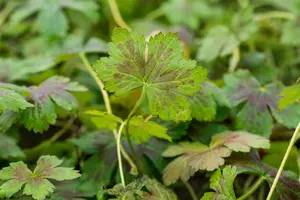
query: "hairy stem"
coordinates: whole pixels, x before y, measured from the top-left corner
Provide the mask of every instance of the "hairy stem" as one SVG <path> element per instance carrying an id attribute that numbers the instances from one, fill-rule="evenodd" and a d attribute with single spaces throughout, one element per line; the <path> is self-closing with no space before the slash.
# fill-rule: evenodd
<path id="1" fill-rule="evenodd" d="M 282 161 L 278 171 L 275 178 L 268 195 L 266 200 L 271 200 L 272 195 L 274 192 L 277 184 L 282 173 L 287 160 L 291 151 L 293 146 L 295 143 L 297 139 L 298 133 L 300 133 L 300 121 L 291 139 L 288 147 L 284 157 Z"/>
<path id="2" fill-rule="evenodd" d="M 118 6 L 116 2 L 116 0 L 108 0 L 109 6 L 111 10 L 113 17 L 118 26 L 121 26 L 119 27 L 124 28 L 128 30 L 129 31 L 131 31 L 131 29 L 126 23 L 123 19 L 119 11 Z"/>
<path id="3" fill-rule="evenodd" d="M 126 125 L 126 121 L 124 121 L 120 126 L 117 136 L 117 152 L 119 167 L 120 174 L 121 180 L 123 187 L 125 187 L 126 186 L 124 176 L 122 164 L 121 150 L 120 146 L 121 148 L 121 139 L 122 131 L 125 125 Z"/>
<path id="4" fill-rule="evenodd" d="M 184 185 L 188 191 L 190 195 L 192 198 L 192 200 L 198 200 L 198 198 L 194 190 L 191 185 L 188 181 L 182 181 Z"/>
<path id="5" fill-rule="evenodd" d="M 71 128 L 74 122 L 75 118 L 73 117 L 71 117 L 68 122 L 64 125 L 64 127 L 52 136 L 49 141 L 50 143 L 54 143 L 56 141 Z"/>
<path id="6" fill-rule="evenodd" d="M 80 53 L 79 55 L 87 70 L 96 82 L 98 85 L 102 94 L 107 112 L 108 114 L 112 114 L 112 111 L 109 96 L 107 92 L 104 88 L 104 85 L 102 81 L 98 78 L 96 73 L 91 66 L 87 58 L 86 57 L 85 53 Z M 125 150 L 121 144 L 121 152 L 124 157 L 130 165 L 134 171 L 136 168 L 136 167 L 134 163 Z M 113 132 L 116 142 L 117 140 L 117 130 L 114 130 Z"/>
<path id="7" fill-rule="evenodd" d="M 251 196 L 259 187 L 263 182 L 265 179 L 264 175 L 263 177 L 262 175 L 253 185 L 248 191 L 247 193 L 246 193 L 242 196 L 237 199 L 238 200 L 244 200 Z"/>

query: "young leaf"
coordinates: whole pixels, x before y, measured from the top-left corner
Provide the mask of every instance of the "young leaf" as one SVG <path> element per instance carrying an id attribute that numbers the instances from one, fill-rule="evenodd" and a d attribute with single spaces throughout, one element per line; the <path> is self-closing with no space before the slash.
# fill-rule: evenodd
<path id="1" fill-rule="evenodd" d="M 145 178 L 139 178 L 141 179 L 136 179 L 136 180 L 128 184 L 125 188 L 120 184 L 115 185 L 112 189 L 105 190 L 107 191 L 105 192 L 109 194 L 109 195 L 117 197 L 118 200 L 135 200 L 142 199 L 142 196 L 143 198 L 145 192 L 141 190 L 144 187 L 145 183 Z"/>
<path id="2" fill-rule="evenodd" d="M 3 110 L 9 110 L 17 112 L 17 111 L 27 109 L 25 108 L 33 107 L 33 105 L 29 103 L 19 94 L 12 90 L 0 87 L 0 111 Z"/>
<path id="3" fill-rule="evenodd" d="M 237 120 L 236 122 L 237 128 L 242 129 L 267 137 L 271 136 L 271 131 L 273 127 L 272 114 L 278 122 L 290 128 L 295 128 L 299 122 L 297 120 L 300 116 L 300 105 L 291 105 L 280 111 L 278 109 L 279 95 L 283 88 L 282 84 L 277 82 L 271 83 L 264 86 L 261 86 L 259 82 L 253 77 L 252 77 L 248 71 L 240 70 L 232 74 L 225 75 L 224 79 L 226 86 L 225 91 L 229 100 L 230 100 L 231 106 L 238 106 L 244 103 L 241 107 L 237 114 Z M 272 112 L 270 114 L 269 108 Z"/>
<path id="4" fill-rule="evenodd" d="M 21 114 L 21 121 L 28 130 L 32 130 L 32 129 L 36 132 L 41 132 L 48 129 L 50 124 L 54 124 L 56 121 L 56 117 L 55 104 L 67 110 L 71 110 L 77 107 L 78 103 L 75 97 L 69 92 L 76 91 L 86 91 L 86 88 L 82 86 L 75 82 L 70 82 L 69 78 L 58 76 L 53 76 L 42 83 L 38 86 L 29 87 L 31 98 L 35 105 L 35 107 L 24 110 Z"/>
<path id="5" fill-rule="evenodd" d="M 222 171 L 219 169 L 211 176 L 210 181 L 210 188 L 216 191 L 214 192 L 209 192 L 204 194 L 204 197 L 201 198 L 201 200 L 236 200 L 235 193 L 233 187 L 233 183 L 238 173 L 237 172 L 237 167 L 233 166 L 226 166 Z"/>
<path id="6" fill-rule="evenodd" d="M 183 50 L 177 37 L 173 34 L 164 34 L 160 33 L 150 39 L 148 45 L 143 36 L 135 32 L 128 32 L 127 30 L 117 28 L 113 31 L 112 40 L 113 42 L 109 44 L 109 58 L 103 58 L 94 65 L 94 67 L 100 79 L 104 81 L 105 87 L 108 91 L 113 92 L 117 95 L 124 94 L 138 88 L 142 88 L 141 101 L 146 104 L 151 114 L 166 120 L 185 121 L 191 118 L 190 104 L 186 97 L 191 95 L 200 90 L 200 84 L 205 80 L 207 72 L 202 68 L 196 66 L 196 62 L 190 60 L 186 60 L 183 56 Z"/>
<path id="7" fill-rule="evenodd" d="M 178 199 L 176 195 L 173 191 L 154 179 L 147 178 L 145 182 L 145 186 L 149 192 L 150 194 L 148 195 L 147 193 L 143 198 L 143 200 L 176 200 Z"/>
<path id="8" fill-rule="evenodd" d="M 209 30 L 207 36 L 203 39 L 202 44 L 198 52 L 197 56 L 198 60 L 211 61 L 215 59 L 220 56 L 225 56 L 229 55 L 239 46 L 241 42 L 246 41 L 257 29 L 257 24 L 253 19 L 252 8 L 247 8 L 236 14 L 232 19 L 231 25 L 227 26 L 222 25 L 216 26 Z"/>
<path id="9" fill-rule="evenodd" d="M 38 31 L 48 36 L 57 36 L 61 37 L 66 35 L 68 27 L 68 21 L 65 14 L 63 10 L 65 8 L 75 10 L 80 12 L 87 16 L 93 22 L 98 19 L 97 8 L 97 4 L 91 1 L 76 0 L 40 0 L 38 1 L 34 0 L 30 0 L 21 6 L 12 14 L 10 23 L 15 24 L 19 24 L 27 18 L 32 15 L 38 12 L 38 16 L 35 22 Z M 53 27 L 53 23 L 57 24 Z"/>
<path id="10" fill-rule="evenodd" d="M 174 24 L 180 25 L 185 24 L 194 29 L 198 28 L 200 20 L 209 18 L 210 19 L 216 17 L 221 14 L 222 10 L 216 7 L 211 6 L 210 4 L 205 1 L 199 0 L 192 0 L 188 1 L 182 0 L 169 0 L 162 5 L 162 9 L 166 15 L 166 16 L 171 23 Z"/>
<path id="11" fill-rule="evenodd" d="M 298 84 L 297 84 L 290 86 L 286 88 L 281 92 L 280 96 L 282 96 L 279 103 L 279 109 L 283 109 L 289 105 L 295 103 L 297 99 L 298 101 L 300 98 L 300 83 Z"/>
<path id="12" fill-rule="evenodd" d="M 230 156 L 232 151 L 237 152 L 249 152 L 251 148 L 269 148 L 270 145 L 268 140 L 260 136 L 255 135 L 245 132 L 238 131 L 236 132 L 226 132 L 218 134 L 213 137 L 209 147 L 205 145 L 198 142 L 191 143 L 189 142 L 183 142 L 176 145 L 171 145 L 163 154 L 164 157 L 170 157 L 179 156 L 166 167 L 164 171 L 163 179 L 165 184 L 169 185 L 175 182 L 179 179 L 186 181 L 198 171 L 203 170 L 212 171 L 220 166 L 224 165 L 224 158 Z"/>
<path id="13" fill-rule="evenodd" d="M 24 184 L 25 184 L 23 193 L 26 195 L 30 195 L 34 199 L 40 200 L 45 199 L 48 194 L 53 192 L 55 187 L 48 179 L 58 180 L 56 181 L 69 180 L 74 179 L 80 177 L 79 173 L 71 168 L 57 167 L 63 162 L 54 156 L 42 156 L 38 161 L 35 169 L 33 172 L 27 168 L 27 165 L 22 162 L 11 163 L 9 167 L 3 168 L 0 172 L 0 180 L 6 180 L 6 182 L 0 186 L 0 196 L 8 197 L 9 198 L 21 189 Z"/>
<path id="14" fill-rule="evenodd" d="M 112 114 L 109 114 L 105 112 L 103 112 L 96 110 L 91 110 L 84 113 L 91 115 L 91 120 L 95 125 L 98 129 L 103 129 L 108 128 L 106 129 L 115 130 L 120 122 L 121 123 L 122 123 L 122 119 Z"/>
<path id="15" fill-rule="evenodd" d="M 11 158 L 21 158 L 25 157 L 24 153 L 23 152 L 17 144 L 16 140 L 4 134 L 1 134 L 0 132 L 0 147 L 1 151 L 0 154 L 0 158 L 6 159 Z"/>
<path id="16" fill-rule="evenodd" d="M 146 142 L 152 137 L 156 137 L 162 139 L 169 140 L 167 141 L 172 141 L 171 137 L 167 134 L 167 129 L 164 127 L 154 122 L 150 121 L 145 121 L 143 117 L 141 116 L 135 116 L 137 117 L 133 117 L 130 121 L 128 130 L 129 132 L 130 137 L 138 143 Z"/>

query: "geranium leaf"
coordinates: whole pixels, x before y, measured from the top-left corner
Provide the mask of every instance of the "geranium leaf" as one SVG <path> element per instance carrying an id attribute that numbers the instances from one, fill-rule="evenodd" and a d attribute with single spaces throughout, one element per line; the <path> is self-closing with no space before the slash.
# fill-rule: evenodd
<path id="1" fill-rule="evenodd" d="M 106 128 L 111 130 L 115 130 L 117 127 L 118 123 L 122 123 L 122 119 L 112 114 L 109 114 L 105 112 L 102 112 L 98 110 L 90 110 L 86 112 L 85 113 L 91 116 L 91 120 L 95 125 L 98 129 L 104 129 Z"/>
<path id="2" fill-rule="evenodd" d="M 225 161 L 224 158 L 230 156 L 232 151 L 239 152 L 249 152 L 251 147 L 254 148 L 269 148 L 270 146 L 269 141 L 263 137 L 255 135 L 245 132 L 238 131 L 236 132 L 226 132 L 218 134 L 213 137 L 209 147 L 205 145 L 198 142 L 191 143 L 189 142 L 183 142 L 176 145 L 172 145 L 164 151 L 163 156 L 166 157 L 170 157 L 179 156 L 173 161 L 165 168 L 164 173 L 163 179 L 165 184 L 169 185 L 175 182 L 179 179 L 186 181 L 197 171 L 202 170 L 212 171 L 220 166 L 224 165 Z"/>
<path id="3" fill-rule="evenodd" d="M 238 170 L 238 174 L 243 173 L 247 173 L 260 176 L 263 176 L 268 183 L 270 187 L 272 186 L 273 182 L 278 170 L 262 162 L 258 156 L 258 154 L 252 154 L 248 155 L 238 156 L 236 155 L 229 159 L 229 163 L 232 165 L 236 166 Z M 300 186 L 299 182 L 296 177 L 292 177 L 288 175 L 284 171 L 278 182 L 275 190 L 273 196 L 274 199 L 280 199 L 291 200 L 298 199 L 300 196 Z"/>
<path id="4" fill-rule="evenodd" d="M 130 137 L 138 143 L 146 142 L 147 141 L 152 137 L 156 137 L 162 139 L 169 140 L 167 141 L 172 141 L 171 137 L 167 134 L 167 129 L 164 127 L 154 122 L 150 121 L 145 121 L 145 119 L 144 118 L 140 116 L 135 116 L 137 117 L 133 117 L 130 121 L 128 129 Z"/>
<path id="5" fill-rule="evenodd" d="M 183 0 L 170 0 L 168 1 L 162 5 L 162 9 L 166 15 L 166 16 L 172 24 L 178 24 L 180 25 L 185 24 L 189 26 L 194 29 L 198 28 L 200 20 L 204 18 L 208 18 L 210 19 L 216 17 L 220 14 L 221 14 L 221 10 L 217 8 L 212 6 L 208 3 L 206 1 L 196 0 L 185 1 Z M 176 13 L 176 15 L 173 14 Z"/>
<path id="6" fill-rule="evenodd" d="M 160 200 L 158 199 L 165 200 L 176 200 L 178 199 L 176 195 L 173 191 L 154 179 L 147 178 L 145 182 L 145 187 L 146 187 L 150 194 L 143 197 L 143 200 Z"/>
<path id="7" fill-rule="evenodd" d="M 23 194 L 32 196 L 33 198 L 38 200 L 45 199 L 48 194 L 53 192 L 55 187 L 48 179 L 53 179 L 58 181 L 74 179 L 80 177 L 79 173 L 71 168 L 57 167 L 63 162 L 54 156 L 42 156 L 38 161 L 34 173 L 26 167 L 28 166 L 22 162 L 11 163 L 9 167 L 3 168 L 0 172 L 0 180 L 8 180 L 4 184 L 0 186 L 0 195 L 4 195 L 6 197 L 10 197 L 21 189 L 25 183 Z M 11 186 L 11 188 L 8 187 Z"/>
<path id="8" fill-rule="evenodd" d="M 33 86 L 29 87 L 31 98 L 35 105 L 35 107 L 24 110 L 21 114 L 21 121 L 28 130 L 33 130 L 36 132 L 41 132 L 48 129 L 50 124 L 55 124 L 57 115 L 55 108 L 56 108 L 56 104 L 64 109 L 69 110 L 76 108 L 78 105 L 76 98 L 69 92 L 76 91 L 80 91 L 78 92 L 86 91 L 86 88 L 82 86 L 75 82 L 70 82 L 69 78 L 58 76 L 53 76 L 42 83 L 38 86 Z"/>
<path id="9" fill-rule="evenodd" d="M 202 44 L 198 52 L 197 58 L 200 60 L 211 61 L 215 59 L 220 56 L 225 56 L 229 55 L 239 46 L 241 42 L 246 41 L 257 29 L 257 25 L 253 18 L 252 11 L 251 7 L 247 8 L 248 9 L 243 9 L 238 13 L 233 16 L 231 24 L 227 26 L 219 25 L 220 26 L 215 26 L 211 29 L 209 31 L 206 37 L 203 39 Z"/>
<path id="10" fill-rule="evenodd" d="M 11 162 L 10 167 L 3 168 L 0 172 L 0 180 L 8 180 L 4 184 L 0 186 L 0 195 L 4 195 L 4 197 L 10 197 L 21 189 L 28 179 L 32 174 L 32 173 L 27 167 L 27 165 L 22 162 L 15 162 L 17 163 L 12 163 Z"/>
<path id="11" fill-rule="evenodd" d="M 8 159 L 9 158 L 21 158 L 25 157 L 25 156 L 23 152 L 17 144 L 16 140 L 4 134 L 1 134 L 0 132 L 0 147 L 1 151 L 0 154 L 0 158 Z"/>
<path id="12" fill-rule="evenodd" d="M 0 87 L 0 110 L 9 110 L 17 112 L 17 111 L 27 109 L 25 108 L 33 107 L 33 105 L 29 103 L 19 94 L 12 90 Z"/>
<path id="13" fill-rule="evenodd" d="M 296 84 L 285 88 L 281 93 L 280 96 L 282 96 L 282 97 L 279 103 L 279 107 L 280 109 L 284 109 L 287 106 L 296 102 L 296 100 L 300 99 L 300 84 Z"/>
<path id="14" fill-rule="evenodd" d="M 237 113 L 237 117 L 236 124 L 238 129 L 246 130 L 263 136 L 268 137 L 271 135 L 271 131 L 273 126 L 272 114 L 278 122 L 290 128 L 295 128 L 298 124 L 297 120 L 300 116 L 299 110 L 300 105 L 291 105 L 291 107 L 281 111 L 280 113 L 278 110 L 279 96 L 283 88 L 284 88 L 282 84 L 278 82 L 275 82 L 262 86 L 260 84 L 255 78 L 251 76 L 249 72 L 244 70 L 240 70 L 234 73 L 225 75 L 224 79 L 226 86 L 224 89 L 230 102 L 232 107 L 239 106 L 239 109 Z M 245 103 L 242 105 L 240 104 Z"/>
<path id="15" fill-rule="evenodd" d="M 236 200 L 235 193 L 233 188 L 233 184 L 234 180 L 238 174 L 237 171 L 237 167 L 226 166 L 222 171 L 219 169 L 211 176 L 210 181 L 210 188 L 216 191 L 214 193 L 210 192 L 209 193 L 204 195 L 205 196 L 200 199 L 203 200 L 208 199 L 209 196 L 211 200 Z"/>
<path id="16" fill-rule="evenodd" d="M 38 13 L 37 18 L 35 21 L 36 28 L 39 32 L 48 36 L 59 36 L 59 37 L 67 35 L 68 25 L 68 21 L 66 16 L 64 12 L 64 8 L 75 10 L 84 14 L 90 21 L 95 22 L 98 18 L 97 10 L 98 6 L 94 2 L 90 1 L 76 0 L 78 1 L 70 0 L 41 0 L 37 1 L 35 0 L 31 0 L 21 5 L 21 6 L 16 9 L 11 18 L 11 24 L 19 24 L 27 18 L 33 14 Z M 55 21 L 56 26 L 54 27 L 52 26 Z"/>
<path id="17" fill-rule="evenodd" d="M 197 67 L 194 61 L 184 59 L 183 55 L 183 51 L 178 39 L 174 34 L 159 34 L 151 38 L 147 45 L 143 36 L 135 32 L 129 32 L 126 30 L 116 28 L 113 33 L 112 38 L 113 43 L 109 43 L 109 58 L 102 58 L 94 67 L 100 79 L 104 81 L 105 87 L 108 91 L 113 92 L 117 95 L 125 94 L 138 88 L 142 88 L 142 92 L 141 101 L 146 104 L 151 114 L 166 120 L 185 121 L 191 118 L 190 104 L 186 97 L 191 95 L 200 90 L 200 84 L 205 80 L 207 71 L 200 67 Z"/>

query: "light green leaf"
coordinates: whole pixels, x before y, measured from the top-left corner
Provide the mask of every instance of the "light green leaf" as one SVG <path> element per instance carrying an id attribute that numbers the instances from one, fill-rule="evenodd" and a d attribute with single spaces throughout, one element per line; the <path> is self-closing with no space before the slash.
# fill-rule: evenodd
<path id="1" fill-rule="evenodd" d="M 14 139 L 4 134 L 1 134 L 0 132 L 0 147 L 1 151 L 0 154 L 0 158 L 8 159 L 9 158 L 21 158 L 25 157 L 24 153 L 23 152 L 20 148 L 16 143 L 17 143 Z"/>
<path id="2" fill-rule="evenodd" d="M 279 109 L 282 109 L 289 105 L 294 103 L 298 100 L 300 99 L 300 84 L 296 84 L 285 88 L 280 95 L 282 96 L 282 97 L 279 103 Z"/>
<path id="3" fill-rule="evenodd" d="M 23 194 L 32 196 L 33 199 L 40 200 L 45 199 L 47 195 L 53 192 L 55 187 L 48 179 L 53 179 L 58 181 L 74 179 L 80 177 L 79 173 L 71 168 L 57 167 L 63 162 L 54 156 L 42 156 L 38 161 L 34 173 L 26 167 L 28 166 L 22 162 L 11 163 L 9 167 L 3 168 L 0 172 L 0 180 L 7 180 L 4 184 L 0 186 L 0 195 L 4 196 L 9 198 L 21 189 L 25 183 Z"/>
<path id="4" fill-rule="evenodd" d="M 197 67 L 194 61 L 184 59 L 182 48 L 178 39 L 174 34 L 158 34 L 154 37 L 150 38 L 148 45 L 146 46 L 145 37 L 135 32 L 128 32 L 127 30 L 117 28 L 113 31 L 112 40 L 114 42 L 109 44 L 109 58 L 102 58 L 94 67 L 100 79 L 104 81 L 106 90 L 113 92 L 117 95 L 125 94 L 138 88 L 142 88 L 141 102 L 148 107 L 151 114 L 166 120 L 185 121 L 191 119 L 190 103 L 186 97 L 191 95 L 200 90 L 200 84 L 205 80 L 207 72 L 202 67 Z"/>
<path id="5" fill-rule="evenodd" d="M 115 130 L 120 122 L 121 124 L 123 120 L 120 118 L 112 114 L 108 114 L 108 113 L 97 110 L 88 110 L 90 111 L 86 111 L 85 113 L 91 116 L 91 120 L 98 129 L 103 129 L 107 128 L 111 130 Z"/>
<path id="6" fill-rule="evenodd" d="M 139 116 L 135 116 L 137 117 L 133 117 L 130 121 L 128 130 L 129 132 L 130 137 L 138 143 L 146 142 L 152 137 L 156 137 L 162 139 L 169 140 L 167 141 L 172 141 L 171 137 L 167 134 L 167 129 L 164 127 L 154 122 L 150 121 L 145 121 L 143 117 Z"/>
<path id="7" fill-rule="evenodd" d="M 210 188 L 216 191 L 214 192 L 216 193 L 205 193 L 204 197 L 201 198 L 201 200 L 209 199 L 210 196 L 210 200 L 236 200 L 235 191 L 234 193 L 233 184 L 234 180 L 236 177 L 238 173 L 237 172 L 237 167 L 226 166 L 222 171 L 219 169 L 211 176 L 210 183 Z"/>
<path id="8" fill-rule="evenodd" d="M 17 111 L 25 109 L 29 107 L 33 107 L 33 105 L 27 102 L 21 95 L 17 93 L 12 90 L 0 87 L 0 110 L 9 110 L 17 112 Z"/>

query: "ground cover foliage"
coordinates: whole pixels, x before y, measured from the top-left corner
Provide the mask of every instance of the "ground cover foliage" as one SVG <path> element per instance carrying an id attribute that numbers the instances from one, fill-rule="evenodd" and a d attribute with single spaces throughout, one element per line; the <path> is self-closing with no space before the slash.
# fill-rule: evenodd
<path id="1" fill-rule="evenodd" d="M 0 0 L 0 199 L 99 200 L 113 199 L 132 200 L 174 200 L 178 199 L 207 200 L 300 200 L 300 153 L 298 140 L 300 136 L 300 51 L 299 0 L 133 0 Z"/>

